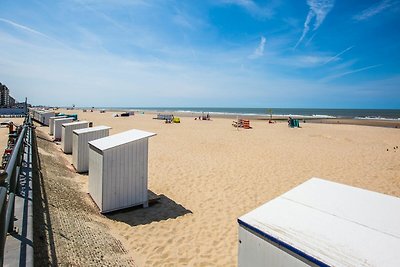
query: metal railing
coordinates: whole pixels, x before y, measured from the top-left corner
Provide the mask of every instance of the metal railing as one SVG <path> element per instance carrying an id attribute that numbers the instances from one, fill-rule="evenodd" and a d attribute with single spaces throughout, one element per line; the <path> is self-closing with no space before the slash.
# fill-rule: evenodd
<path id="1" fill-rule="evenodd" d="M 0 187 L 0 266 L 3 266 L 5 245 L 7 234 L 13 232 L 14 228 L 14 211 L 15 197 L 18 192 L 18 188 L 20 172 L 24 151 L 25 145 L 29 145 L 25 141 L 28 131 L 32 133 L 33 128 L 31 118 L 27 116 L 21 129 L 17 140 L 13 149 L 5 170 L 1 175 L 5 178 L 4 182 Z"/>

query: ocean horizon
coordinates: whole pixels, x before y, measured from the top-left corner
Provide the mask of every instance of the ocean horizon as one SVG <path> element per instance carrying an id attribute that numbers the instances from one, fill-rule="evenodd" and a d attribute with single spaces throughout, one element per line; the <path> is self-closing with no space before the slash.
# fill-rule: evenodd
<path id="1" fill-rule="evenodd" d="M 299 116 L 313 118 L 338 118 L 361 119 L 392 120 L 400 120 L 400 109 L 339 109 L 331 108 L 327 109 L 323 108 L 271 108 L 273 116 L 278 117 Z M 218 115 L 259 116 L 270 116 L 269 108 L 246 108 L 224 107 L 94 107 L 97 109 L 120 110 L 148 111 L 157 112 L 172 112 L 187 113 L 206 113 Z M 79 107 L 82 108 L 90 109 L 90 107 Z"/>

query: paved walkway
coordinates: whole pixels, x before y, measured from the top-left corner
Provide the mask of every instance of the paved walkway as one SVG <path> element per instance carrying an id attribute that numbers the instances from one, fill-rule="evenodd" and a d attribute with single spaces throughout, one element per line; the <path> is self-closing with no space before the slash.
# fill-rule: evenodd
<path id="1" fill-rule="evenodd" d="M 15 199 L 15 203 L 14 218 L 15 216 L 14 226 L 15 232 L 8 234 L 5 246 L 4 266 L 33 266 L 33 235 L 32 228 L 33 224 L 32 197 L 32 177 L 33 173 L 32 156 L 32 147 L 29 145 L 25 145 L 19 181 L 19 194 L 16 194 Z M 30 132 L 28 131 L 25 142 L 27 144 L 31 144 L 31 139 Z"/>
<path id="2" fill-rule="evenodd" d="M 88 201 L 88 196 L 80 190 L 75 179 L 75 173 L 67 168 L 68 163 L 62 156 L 57 146 L 47 139 L 46 135 L 37 130 L 41 172 L 34 174 L 34 234 L 35 266 L 42 266 L 135 266 L 134 262 L 122 245 L 120 241 L 113 237 L 104 221 L 104 217 L 100 215 L 95 206 Z"/>

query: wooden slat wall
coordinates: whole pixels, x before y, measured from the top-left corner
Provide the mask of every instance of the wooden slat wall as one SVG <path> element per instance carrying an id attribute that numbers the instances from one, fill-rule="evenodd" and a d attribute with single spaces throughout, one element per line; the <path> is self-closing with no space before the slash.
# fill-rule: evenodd
<path id="1" fill-rule="evenodd" d="M 66 118 L 66 116 L 60 116 L 56 117 L 53 117 L 49 118 L 49 134 L 52 135 L 54 134 L 54 120 L 57 119 Z"/>
<path id="2" fill-rule="evenodd" d="M 89 169 L 89 147 L 88 142 L 109 136 L 109 129 L 99 129 L 101 130 L 92 131 L 85 133 L 80 133 L 79 135 L 74 133 L 73 136 L 73 147 L 72 151 L 73 155 L 73 164 L 77 171 L 78 172 L 87 172 Z"/>
<path id="3" fill-rule="evenodd" d="M 103 196 L 103 208 L 102 212 L 106 212 L 110 211 L 143 204 L 147 205 L 147 188 L 148 142 L 148 138 L 139 140 L 104 151 Z M 91 171 L 91 167 L 89 167 L 89 176 Z"/>
<path id="4" fill-rule="evenodd" d="M 89 177 L 89 184 L 88 186 L 90 195 L 97 205 L 101 212 L 103 209 L 103 192 L 102 194 L 103 186 L 102 182 L 103 172 L 103 155 L 94 150 L 89 147 L 89 170 L 90 168 Z"/>
<path id="5" fill-rule="evenodd" d="M 71 122 L 74 120 L 71 118 L 65 118 L 61 119 L 58 119 L 54 120 L 54 137 L 55 139 L 59 139 L 61 138 L 62 130 L 62 124 Z"/>
<path id="6" fill-rule="evenodd" d="M 73 148 L 72 144 L 73 140 L 73 130 L 79 129 L 88 128 L 89 124 L 88 122 L 82 122 L 82 123 L 71 125 L 66 126 L 62 126 L 62 136 L 61 140 L 62 142 L 61 146 L 63 151 L 68 154 L 71 153 L 72 153 Z"/>

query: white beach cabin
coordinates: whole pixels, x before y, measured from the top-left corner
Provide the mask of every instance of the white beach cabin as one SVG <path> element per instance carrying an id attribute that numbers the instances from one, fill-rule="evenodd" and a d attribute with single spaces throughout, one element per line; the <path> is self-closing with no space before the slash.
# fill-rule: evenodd
<path id="1" fill-rule="evenodd" d="M 109 131 L 112 127 L 104 126 L 98 126 L 94 127 L 74 130 L 73 131 L 73 147 L 72 152 L 73 164 L 77 172 L 88 172 L 89 168 L 89 146 L 88 142 L 109 136 Z"/>
<path id="2" fill-rule="evenodd" d="M 57 119 L 66 118 L 66 116 L 52 116 L 54 117 L 50 117 L 49 120 L 49 134 L 52 135 L 54 134 L 54 120 Z"/>
<path id="3" fill-rule="evenodd" d="M 49 124 L 49 118 L 53 116 L 55 116 L 55 112 L 49 110 L 37 109 L 29 109 L 29 110 L 32 114 L 33 119 L 42 124 L 43 125 L 48 126 Z"/>
<path id="4" fill-rule="evenodd" d="M 54 136 L 54 140 L 59 141 L 57 140 L 61 140 L 62 136 L 62 124 L 72 122 L 73 120 L 73 118 L 62 118 L 60 119 L 55 119 L 54 122 L 54 131 L 53 129 Z"/>
<path id="5" fill-rule="evenodd" d="M 361 189 L 316 178 L 313 178 L 259 207 L 238 219 L 239 227 L 239 251 L 238 262 L 240 267 L 249 266 L 360 266 L 380 266 L 391 267 L 400 266 L 400 198 Z"/>
<path id="6" fill-rule="evenodd" d="M 49 121 L 50 117 L 51 117 L 55 116 L 55 112 L 49 111 L 44 111 L 40 113 L 40 121 L 43 125 L 48 126 L 49 126 Z"/>
<path id="7" fill-rule="evenodd" d="M 108 212 L 139 205 L 148 206 L 148 138 L 157 134 L 138 130 L 131 130 L 89 142 L 89 192 L 94 201 L 97 205 L 102 213 Z"/>
<path id="8" fill-rule="evenodd" d="M 72 153 L 73 144 L 73 130 L 85 128 L 89 128 L 89 122 L 87 121 L 78 121 L 74 122 L 66 123 L 62 124 L 61 147 L 64 153 L 68 154 Z"/>
<path id="9" fill-rule="evenodd" d="M 40 122 L 40 117 L 42 110 L 34 110 L 33 113 L 33 117 L 36 121 Z"/>
<path id="10" fill-rule="evenodd" d="M 33 108 L 29 109 L 29 110 L 32 114 L 33 119 L 37 121 L 40 121 L 40 114 L 41 110 Z"/>

